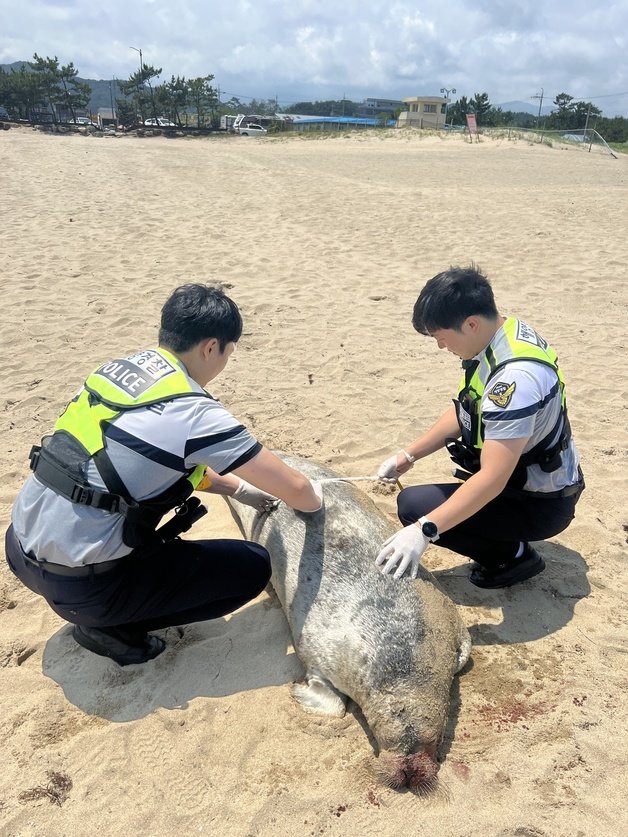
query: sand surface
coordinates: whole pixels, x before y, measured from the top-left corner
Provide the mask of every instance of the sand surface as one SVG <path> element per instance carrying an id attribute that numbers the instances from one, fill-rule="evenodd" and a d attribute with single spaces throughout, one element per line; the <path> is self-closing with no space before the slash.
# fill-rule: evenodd
<path id="1" fill-rule="evenodd" d="M 471 145 L 459 137 L 423 137 L 417 132 L 324 138 L 176 140 L 45 135 L 25 128 L 1 133 L 2 383 L 0 406 L 0 529 L 7 527 L 14 498 L 28 472 L 28 451 L 50 427 L 86 374 L 98 363 L 154 344 L 160 306 L 175 285 L 189 280 L 222 281 L 242 309 L 246 331 L 228 368 L 211 389 L 268 446 L 315 459 L 345 475 L 365 475 L 440 415 L 459 380 L 457 360 L 411 330 L 411 308 L 424 281 L 451 264 L 477 262 L 490 274 L 501 313 L 521 315 L 556 347 L 568 382 L 572 421 L 588 485 L 570 530 L 539 547 L 548 565 L 544 574 L 511 590 L 482 591 L 467 583 L 468 561 L 432 547 L 423 558 L 459 608 L 474 640 L 472 662 L 454 684 L 450 719 L 441 751 L 440 790 L 429 800 L 383 788 L 369 773 L 372 746 L 355 706 L 342 721 L 306 715 L 290 697 L 290 683 L 302 674 L 282 612 L 266 594 L 230 618 L 163 632 L 169 649 L 148 665 L 123 669 L 74 645 L 67 625 L 0 565 L 0 835 L 89 835 L 370 835 L 492 835 L 522 837 L 626 834 L 628 683 L 626 348 L 628 236 L 628 157 L 498 138 Z M 194 529 L 196 535 L 238 535 L 223 501 L 211 499 L 211 515 Z M 412 470 L 405 483 L 448 478 L 449 459 L 438 453 Z M 395 498 L 365 482 L 362 487 L 392 517 Z"/>

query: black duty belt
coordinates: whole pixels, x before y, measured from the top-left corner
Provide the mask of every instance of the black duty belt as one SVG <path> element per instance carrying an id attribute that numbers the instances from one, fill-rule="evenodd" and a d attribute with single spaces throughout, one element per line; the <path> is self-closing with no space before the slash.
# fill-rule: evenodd
<path id="1" fill-rule="evenodd" d="M 115 568 L 115 566 L 120 566 L 120 559 L 116 559 L 108 561 L 86 565 L 72 567 L 45 561 L 39 561 L 33 558 L 22 551 L 22 556 L 26 563 L 52 574 L 56 575 L 78 577 L 87 577 L 102 574 L 109 572 Z"/>

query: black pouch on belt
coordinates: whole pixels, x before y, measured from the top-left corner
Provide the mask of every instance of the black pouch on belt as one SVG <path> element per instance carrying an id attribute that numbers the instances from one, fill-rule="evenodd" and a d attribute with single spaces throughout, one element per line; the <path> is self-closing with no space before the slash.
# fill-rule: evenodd
<path id="1" fill-rule="evenodd" d="M 156 530 L 155 535 L 158 542 L 166 543 L 173 540 L 180 534 L 189 530 L 191 526 L 207 513 L 207 509 L 197 497 L 190 497 L 176 510 L 173 518 Z"/>

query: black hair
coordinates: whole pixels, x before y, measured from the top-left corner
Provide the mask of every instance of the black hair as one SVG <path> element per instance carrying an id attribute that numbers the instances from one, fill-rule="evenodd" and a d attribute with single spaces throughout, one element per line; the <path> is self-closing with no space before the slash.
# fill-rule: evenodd
<path id="1" fill-rule="evenodd" d="M 162 308 L 159 335 L 159 344 L 176 352 L 185 352 L 203 340 L 212 337 L 218 339 L 221 353 L 229 342 L 237 342 L 242 334 L 243 323 L 239 308 L 224 292 L 220 286 L 212 286 L 195 283 L 179 286 L 167 300 Z"/>
<path id="2" fill-rule="evenodd" d="M 480 267 L 473 264 L 468 268 L 454 267 L 438 274 L 428 281 L 420 293 L 413 310 L 412 323 L 415 329 L 420 333 L 428 336 L 440 329 L 452 329 L 459 330 L 468 316 L 477 315 L 492 319 L 496 318 L 498 314 L 492 289 L 487 278 L 481 271 Z"/>

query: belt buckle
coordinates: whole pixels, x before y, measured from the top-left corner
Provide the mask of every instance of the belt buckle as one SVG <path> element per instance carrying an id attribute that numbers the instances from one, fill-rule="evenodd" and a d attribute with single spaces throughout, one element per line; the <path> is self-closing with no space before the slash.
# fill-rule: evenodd
<path id="1" fill-rule="evenodd" d="M 37 470 L 37 465 L 38 465 L 41 453 L 41 447 L 39 446 L 33 445 L 29 454 L 29 461 L 31 470 L 34 472 Z"/>
<path id="2" fill-rule="evenodd" d="M 93 495 L 93 490 L 82 486 L 76 483 L 73 489 L 72 488 L 71 500 L 77 504 L 90 505 Z"/>

